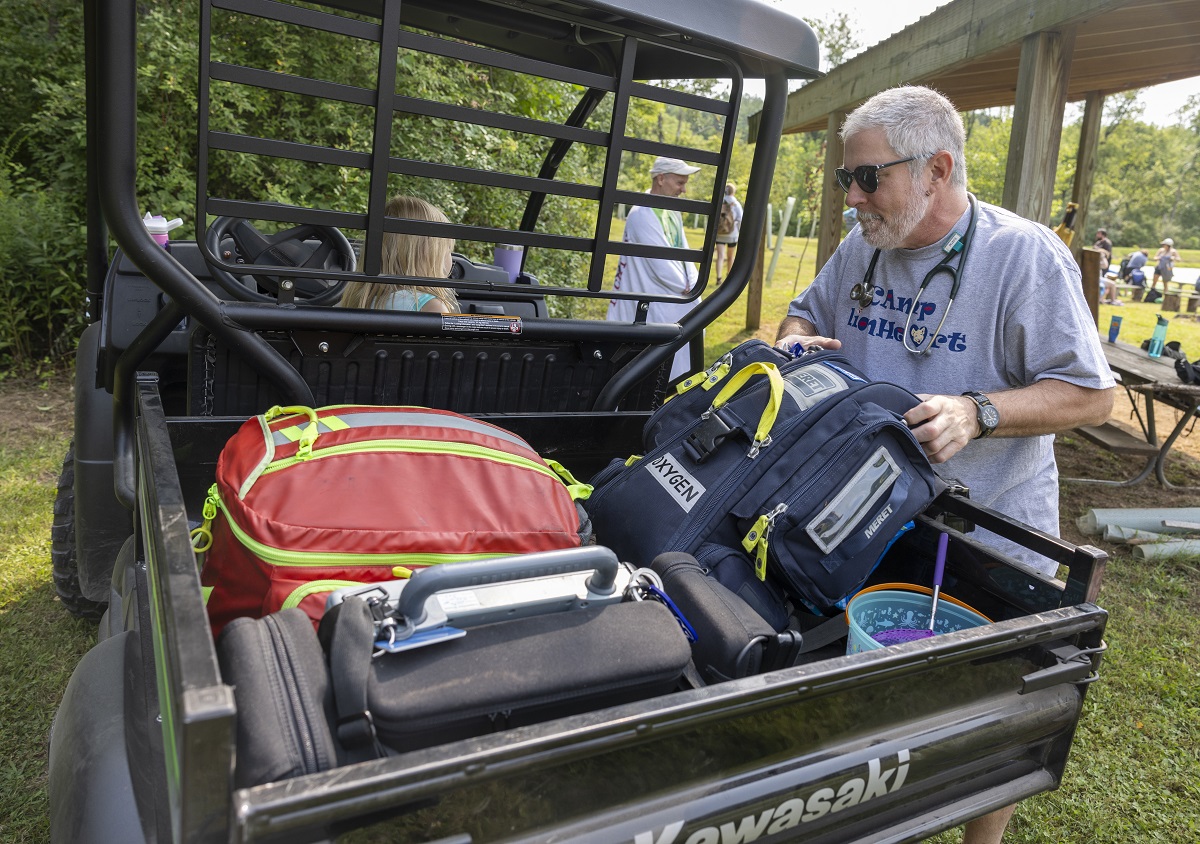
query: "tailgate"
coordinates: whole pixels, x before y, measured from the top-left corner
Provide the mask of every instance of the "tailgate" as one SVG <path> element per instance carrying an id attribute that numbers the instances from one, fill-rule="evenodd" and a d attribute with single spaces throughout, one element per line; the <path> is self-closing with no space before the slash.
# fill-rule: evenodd
<path id="1" fill-rule="evenodd" d="M 1088 683 L 1096 679 L 1107 613 L 1087 603 L 947 635 L 906 647 L 854 655 L 658 699 L 240 792 L 235 796 L 237 840 L 293 839 L 320 824 L 406 806 L 412 811 L 385 821 L 377 831 L 389 841 L 582 841 L 651 843 L 785 841 L 913 841 L 1028 795 L 1055 788 L 1060 781 Z M 352 840 L 376 840 L 365 829 Z"/>

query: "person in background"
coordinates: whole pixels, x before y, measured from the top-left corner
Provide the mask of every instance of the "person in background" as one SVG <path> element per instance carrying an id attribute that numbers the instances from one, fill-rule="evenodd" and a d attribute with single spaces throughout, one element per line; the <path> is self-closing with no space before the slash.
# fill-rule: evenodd
<path id="1" fill-rule="evenodd" d="M 1097 230 L 1093 245 L 1094 248 L 1101 252 L 1100 269 L 1101 297 L 1102 302 L 1119 306 L 1123 303 L 1118 300 L 1116 281 L 1108 272 L 1111 265 L 1113 250 L 1112 241 L 1108 238 L 1106 230 L 1102 228 Z"/>
<path id="2" fill-rule="evenodd" d="M 1048 228 L 973 198 L 966 188 L 963 120 L 951 102 L 930 88 L 906 86 L 880 92 L 849 115 L 842 128 L 845 164 L 835 176 L 858 215 L 858 226 L 844 239 L 808 289 L 791 303 L 777 335 L 777 346 L 839 349 L 870 378 L 898 383 L 917 393 L 920 402 L 903 416 L 933 464 L 971 489 L 971 499 L 1057 536 L 1058 530 L 1058 475 L 1053 452 L 1053 433 L 1109 419 L 1115 385 L 1083 294 L 1079 269 L 1068 247 Z M 998 810 L 966 824 L 963 844 L 997 844 L 1015 807 Z M 1055 562 L 1021 550 L 994 534 L 978 531 L 979 540 L 1021 559 L 1047 577 L 1056 574 Z M 952 304 L 952 274 L 934 267 L 955 267 L 963 290 L 961 301 Z"/>
<path id="3" fill-rule="evenodd" d="M 726 276 L 726 268 L 731 268 L 736 253 L 744 209 L 735 196 L 736 187 L 732 182 L 725 185 L 715 248 L 717 283 L 723 282 Z M 728 223 L 722 222 L 728 218 Z M 721 230 L 728 227 L 728 231 Z"/>
<path id="4" fill-rule="evenodd" d="M 1140 287 L 1144 287 L 1145 281 L 1144 267 L 1148 259 L 1148 251 L 1135 247 L 1134 251 L 1122 261 L 1120 277 L 1122 281 Z"/>
<path id="5" fill-rule="evenodd" d="M 1155 268 L 1151 284 L 1147 293 L 1147 300 L 1155 298 L 1150 295 L 1154 292 L 1159 281 L 1163 280 L 1163 294 L 1169 292 L 1168 286 L 1173 277 L 1173 267 L 1180 257 L 1179 253 L 1174 247 L 1172 239 L 1168 237 L 1162 240 L 1159 249 L 1154 256 Z"/>
<path id="6" fill-rule="evenodd" d="M 381 282 L 347 282 L 339 305 L 344 307 L 439 313 L 452 313 L 458 309 L 457 299 L 452 288 Z M 388 232 L 383 235 L 381 274 L 392 276 L 412 276 L 432 278 L 448 278 L 453 265 L 452 254 L 454 239 Z M 387 203 L 386 212 L 389 217 L 445 223 L 450 222 L 441 210 L 420 198 L 398 194 Z"/>
<path id="7" fill-rule="evenodd" d="M 698 278 L 697 268 L 693 262 L 625 255 L 620 257 L 613 285 L 615 291 L 683 296 L 692 291 Z M 623 238 L 625 242 L 686 249 L 688 245 L 683 229 L 682 217 L 678 211 L 636 205 L 627 213 Z M 660 157 L 652 164 L 650 195 L 677 197 L 685 193 L 689 177 L 700 169 L 679 159 Z M 645 321 L 652 323 L 676 323 L 700 302 L 696 299 L 688 302 L 650 302 Z M 612 299 L 609 304 L 607 320 L 634 322 L 637 302 L 625 299 Z M 675 354 L 670 374 L 672 379 L 691 371 L 690 347 L 686 345 Z"/>

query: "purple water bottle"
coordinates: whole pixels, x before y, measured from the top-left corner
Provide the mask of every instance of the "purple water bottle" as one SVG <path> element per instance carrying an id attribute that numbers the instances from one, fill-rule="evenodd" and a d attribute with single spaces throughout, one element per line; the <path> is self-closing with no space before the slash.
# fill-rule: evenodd
<path id="1" fill-rule="evenodd" d="M 494 264 L 506 270 L 510 282 L 515 282 L 520 272 L 523 255 L 523 248 L 517 245 L 505 244 L 496 244 L 494 252 Z"/>

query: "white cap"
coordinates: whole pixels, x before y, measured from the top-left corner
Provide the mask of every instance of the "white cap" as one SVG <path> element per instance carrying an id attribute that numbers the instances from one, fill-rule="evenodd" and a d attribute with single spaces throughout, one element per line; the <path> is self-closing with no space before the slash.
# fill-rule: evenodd
<path id="1" fill-rule="evenodd" d="M 1169 237 L 1162 240 L 1160 245 L 1165 245 L 1173 247 L 1173 240 Z"/>
<path id="2" fill-rule="evenodd" d="M 151 215 L 148 211 L 143 218 L 143 222 L 147 230 L 153 234 L 164 234 L 182 225 L 182 219 L 176 218 L 169 221 L 163 217 L 158 215 Z"/>
<path id="3" fill-rule="evenodd" d="M 663 174 L 674 174 L 688 176 L 699 171 L 699 167 L 689 165 L 685 162 L 679 159 L 663 157 L 657 157 L 650 171 L 651 176 Z"/>

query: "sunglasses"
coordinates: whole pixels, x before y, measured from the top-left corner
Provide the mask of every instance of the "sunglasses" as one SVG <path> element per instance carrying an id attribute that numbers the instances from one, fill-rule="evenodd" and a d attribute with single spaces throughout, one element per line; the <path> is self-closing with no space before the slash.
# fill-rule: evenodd
<path id="1" fill-rule="evenodd" d="M 878 174 L 880 170 L 900 164 L 910 162 L 923 156 L 914 155 L 909 157 L 879 165 L 860 165 L 852 171 L 839 167 L 835 171 L 835 178 L 838 185 L 844 192 L 848 193 L 852 183 L 856 182 L 865 193 L 874 193 L 879 187 Z"/>

